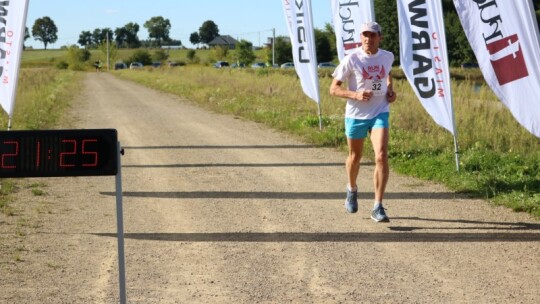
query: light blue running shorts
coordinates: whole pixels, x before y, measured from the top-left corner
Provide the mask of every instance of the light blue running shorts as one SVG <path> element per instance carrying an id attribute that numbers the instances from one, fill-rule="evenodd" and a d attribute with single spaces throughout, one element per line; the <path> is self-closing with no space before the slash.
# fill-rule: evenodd
<path id="1" fill-rule="evenodd" d="M 353 139 L 362 139 L 367 137 L 369 131 L 373 129 L 382 128 L 389 128 L 389 112 L 384 112 L 371 119 L 363 119 L 345 118 L 345 134 L 348 138 Z"/>

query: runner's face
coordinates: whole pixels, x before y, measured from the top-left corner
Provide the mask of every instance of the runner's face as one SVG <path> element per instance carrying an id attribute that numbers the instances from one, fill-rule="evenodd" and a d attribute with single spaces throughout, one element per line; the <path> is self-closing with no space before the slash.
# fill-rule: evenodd
<path id="1" fill-rule="evenodd" d="M 380 33 L 370 32 L 363 32 L 361 35 L 362 46 L 365 52 L 369 54 L 375 54 L 378 50 L 380 42 L 382 38 L 379 34 Z"/>

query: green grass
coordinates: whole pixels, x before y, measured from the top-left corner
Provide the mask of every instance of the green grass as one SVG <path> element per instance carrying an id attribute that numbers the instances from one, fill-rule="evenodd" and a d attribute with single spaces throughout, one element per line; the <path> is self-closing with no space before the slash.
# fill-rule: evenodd
<path id="1" fill-rule="evenodd" d="M 47 68 L 24 68 L 20 70 L 19 78 L 19 82 L 12 123 L 12 128 L 22 130 L 45 129 L 56 127 L 60 122 L 74 95 L 77 91 L 77 87 L 81 74 L 70 71 Z M 14 180 L 10 179 L 0 179 L 0 212 L 6 215 L 14 215 L 14 210 L 9 204 L 12 194 L 17 188 Z M 8 118 L 3 109 L 0 114 L 0 128 L 6 131 L 8 123 Z M 37 188 L 37 192 L 33 191 L 35 195 L 39 195 Z"/>

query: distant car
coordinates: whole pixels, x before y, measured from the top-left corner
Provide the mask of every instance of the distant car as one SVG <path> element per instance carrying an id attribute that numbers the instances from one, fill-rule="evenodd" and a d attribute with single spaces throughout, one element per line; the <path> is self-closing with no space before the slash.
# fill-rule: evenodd
<path id="1" fill-rule="evenodd" d="M 229 63 L 225 61 L 219 61 L 213 66 L 216 68 L 220 68 L 229 67 Z"/>
<path id="2" fill-rule="evenodd" d="M 133 62 L 131 63 L 129 68 L 132 69 L 141 69 L 143 68 L 143 64 L 139 62 Z"/>
<path id="3" fill-rule="evenodd" d="M 114 69 L 114 70 L 125 69 L 127 69 L 127 65 L 125 63 L 121 62 L 117 62 L 116 64 L 115 62 Z"/>
<path id="4" fill-rule="evenodd" d="M 467 62 L 469 63 L 465 63 L 461 64 L 461 67 L 462 69 L 477 68 L 479 67 L 479 65 L 475 63 L 473 63 Z"/>
<path id="5" fill-rule="evenodd" d="M 318 68 L 336 68 L 337 66 L 337 65 L 330 62 L 324 62 L 319 64 L 318 63 Z"/>
<path id="6" fill-rule="evenodd" d="M 245 66 L 245 64 L 243 63 L 238 63 L 240 64 L 236 63 L 234 63 L 230 66 L 233 68 L 244 68 Z"/>
<path id="7" fill-rule="evenodd" d="M 282 70 L 283 69 L 295 68 L 294 67 L 294 63 L 290 62 L 288 62 L 281 65 Z"/>
<path id="8" fill-rule="evenodd" d="M 161 62 L 153 62 L 152 65 L 154 68 L 159 68 L 161 66 Z"/>
<path id="9" fill-rule="evenodd" d="M 174 67 L 178 66 L 178 63 L 173 61 L 168 61 L 167 64 L 169 67 Z"/>
<path id="10" fill-rule="evenodd" d="M 253 64 L 250 66 L 253 68 L 265 68 L 266 66 L 266 64 L 262 62 L 258 62 Z"/>

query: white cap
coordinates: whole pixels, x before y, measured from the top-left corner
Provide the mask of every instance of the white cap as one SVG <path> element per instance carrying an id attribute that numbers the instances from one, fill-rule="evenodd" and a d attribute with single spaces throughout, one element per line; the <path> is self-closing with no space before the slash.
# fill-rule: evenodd
<path id="1" fill-rule="evenodd" d="M 367 22 L 362 25 L 360 31 L 361 33 L 366 32 L 372 32 L 379 33 L 381 32 L 381 28 L 379 24 L 375 22 Z"/>

